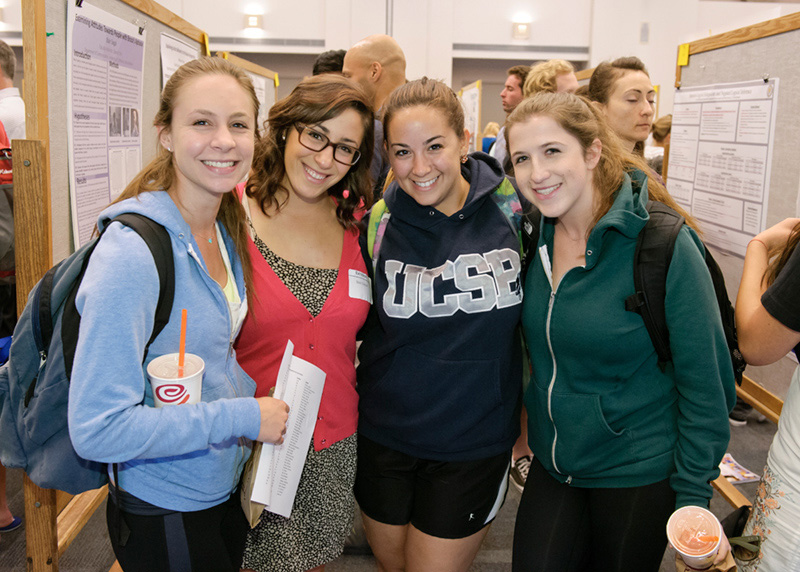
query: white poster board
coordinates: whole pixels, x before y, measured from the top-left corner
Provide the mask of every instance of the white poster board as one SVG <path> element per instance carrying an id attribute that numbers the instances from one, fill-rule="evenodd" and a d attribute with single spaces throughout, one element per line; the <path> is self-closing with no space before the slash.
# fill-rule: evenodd
<path id="1" fill-rule="evenodd" d="M 173 73 L 182 65 L 200 57 L 201 53 L 198 48 L 187 43 L 170 35 L 162 33 L 160 37 L 161 66 L 162 72 L 162 90 L 165 85 Z"/>
<path id="2" fill-rule="evenodd" d="M 79 7 L 70 1 L 67 20 L 67 78 L 68 146 L 70 178 L 70 197 L 75 250 L 88 241 L 101 210 L 120 194 L 130 180 L 141 170 L 142 88 L 145 30 L 85 2 Z"/>
<path id="3" fill-rule="evenodd" d="M 721 250 L 743 258 L 749 240 L 766 227 L 766 220 L 775 129 L 779 80 L 775 79 L 761 80 L 683 88 L 675 91 L 669 162 L 668 190 L 675 199 L 700 221 L 706 242 Z"/>
<path id="4" fill-rule="evenodd" d="M 482 90 L 481 79 L 463 88 L 459 92 L 459 96 L 461 100 L 465 115 L 465 127 L 469 132 L 470 137 L 469 152 L 471 153 L 482 149 L 481 140 L 481 98 Z"/>

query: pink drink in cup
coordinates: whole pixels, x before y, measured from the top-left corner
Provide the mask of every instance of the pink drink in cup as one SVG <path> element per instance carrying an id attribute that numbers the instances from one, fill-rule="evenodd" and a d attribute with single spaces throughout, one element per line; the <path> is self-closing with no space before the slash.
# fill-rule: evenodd
<path id="1" fill-rule="evenodd" d="M 197 355 L 186 353 L 184 357 L 184 368 L 183 375 L 179 375 L 179 353 L 173 353 L 157 357 L 148 364 L 147 371 L 153 392 L 155 407 L 187 403 L 192 404 L 201 401 L 202 380 L 204 371 L 204 361 Z"/>
<path id="2" fill-rule="evenodd" d="M 718 519 L 709 511 L 703 508 L 695 506 L 684 506 L 673 513 L 667 523 L 667 535 L 670 543 L 680 555 L 689 568 L 697 570 L 703 570 L 710 567 L 718 552 L 721 539 L 723 533 Z"/>

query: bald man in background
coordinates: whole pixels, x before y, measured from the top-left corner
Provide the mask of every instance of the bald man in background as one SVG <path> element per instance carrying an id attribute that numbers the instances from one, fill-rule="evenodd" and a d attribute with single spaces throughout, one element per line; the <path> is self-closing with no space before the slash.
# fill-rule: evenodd
<path id="1" fill-rule="evenodd" d="M 388 35 L 376 34 L 363 39 L 351 47 L 345 55 L 342 74 L 360 85 L 368 93 L 375 116 L 375 150 L 370 170 L 377 190 L 381 189 L 389 167 L 383 149 L 382 107 L 391 92 L 406 82 L 406 60 L 403 52 L 398 43 Z"/>

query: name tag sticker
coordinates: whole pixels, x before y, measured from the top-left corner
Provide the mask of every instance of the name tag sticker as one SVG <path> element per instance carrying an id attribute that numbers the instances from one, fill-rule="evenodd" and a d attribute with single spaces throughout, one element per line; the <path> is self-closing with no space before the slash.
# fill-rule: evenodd
<path id="1" fill-rule="evenodd" d="M 372 302 L 372 296 L 371 281 L 368 275 L 360 271 L 353 269 L 349 269 L 349 295 L 351 298 L 363 300 L 371 304 Z"/>

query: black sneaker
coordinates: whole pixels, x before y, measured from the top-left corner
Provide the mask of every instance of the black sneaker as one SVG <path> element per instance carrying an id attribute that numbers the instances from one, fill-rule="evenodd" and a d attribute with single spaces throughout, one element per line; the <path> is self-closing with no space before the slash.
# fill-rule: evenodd
<path id="1" fill-rule="evenodd" d="M 521 492 L 523 491 L 527 478 L 532 460 L 532 456 L 525 455 L 513 462 L 510 472 L 510 479 L 514 486 Z"/>
<path id="2" fill-rule="evenodd" d="M 737 398 L 737 401 L 733 409 L 729 415 L 729 421 L 732 426 L 742 426 L 746 424 L 748 418 L 753 410 L 753 407 L 745 402 Z"/>

